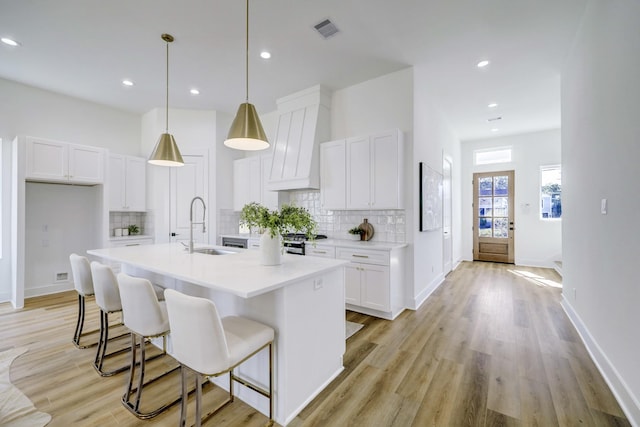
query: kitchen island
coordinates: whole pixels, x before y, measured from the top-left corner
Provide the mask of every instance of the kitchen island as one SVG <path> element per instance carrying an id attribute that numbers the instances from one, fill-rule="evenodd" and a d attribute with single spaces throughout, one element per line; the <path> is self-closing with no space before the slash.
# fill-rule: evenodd
<path id="1" fill-rule="evenodd" d="M 274 373 L 275 419 L 280 425 L 286 425 L 323 389 L 343 370 L 342 357 L 345 351 L 344 261 L 286 254 L 282 258 L 282 264 L 277 266 L 260 266 L 260 252 L 238 249 L 227 255 L 189 254 L 180 244 L 159 244 L 152 245 L 89 250 L 89 254 L 103 261 L 120 263 L 124 272 L 140 277 L 144 277 L 161 286 L 178 290 L 187 294 L 209 298 L 214 301 L 222 316 L 235 315 L 245 316 L 273 327 L 276 332 Z M 264 386 L 268 384 L 268 354 L 264 351 L 240 367 L 237 371 Z M 263 413 L 268 415 L 268 400 L 238 385 L 237 396 Z M 226 389 L 229 382 L 223 378 L 215 383 Z M 222 250 L 230 248 L 208 246 Z"/>

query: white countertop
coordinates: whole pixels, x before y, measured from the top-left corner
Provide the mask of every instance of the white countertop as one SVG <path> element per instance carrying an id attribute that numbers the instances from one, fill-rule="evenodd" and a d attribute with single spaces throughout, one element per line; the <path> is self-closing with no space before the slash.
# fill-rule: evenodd
<path id="1" fill-rule="evenodd" d="M 189 254 L 182 245 L 175 243 L 99 249 L 86 251 L 91 255 L 104 259 L 119 262 L 152 272 L 217 290 L 227 292 L 244 298 L 248 298 L 269 292 L 345 265 L 347 261 L 333 259 L 286 254 L 282 255 L 282 264 L 275 266 L 260 266 L 260 251 L 229 248 L 209 245 L 200 245 L 196 247 L 211 247 L 238 252 L 226 255 Z"/>

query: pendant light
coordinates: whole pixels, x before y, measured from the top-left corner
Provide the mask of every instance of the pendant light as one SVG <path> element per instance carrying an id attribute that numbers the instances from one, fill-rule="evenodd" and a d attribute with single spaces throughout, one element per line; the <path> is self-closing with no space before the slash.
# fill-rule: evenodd
<path id="1" fill-rule="evenodd" d="M 246 95 L 245 102 L 240 105 L 230 128 L 227 139 L 224 141 L 224 145 L 228 147 L 240 150 L 253 151 L 266 149 L 270 146 L 254 105 L 248 102 L 249 82 L 249 70 L 248 66 L 249 56 L 249 0 L 246 0 L 246 28 L 245 65 L 246 78 L 245 91 Z"/>
<path id="2" fill-rule="evenodd" d="M 184 165 L 184 162 L 174 138 L 168 131 L 169 88 L 169 43 L 173 42 L 174 38 L 169 34 L 162 34 L 161 38 L 166 42 L 166 98 L 165 121 L 166 125 L 165 132 L 160 137 L 148 161 L 148 163 L 160 166 L 179 167 Z"/>

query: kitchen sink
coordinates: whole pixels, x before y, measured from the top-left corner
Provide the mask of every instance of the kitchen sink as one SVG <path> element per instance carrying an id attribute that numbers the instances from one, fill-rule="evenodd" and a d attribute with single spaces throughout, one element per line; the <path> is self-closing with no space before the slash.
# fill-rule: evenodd
<path id="1" fill-rule="evenodd" d="M 198 253 L 210 255 L 223 255 L 232 254 L 236 252 L 231 251 L 213 248 L 197 248 L 193 250 L 194 253 Z"/>

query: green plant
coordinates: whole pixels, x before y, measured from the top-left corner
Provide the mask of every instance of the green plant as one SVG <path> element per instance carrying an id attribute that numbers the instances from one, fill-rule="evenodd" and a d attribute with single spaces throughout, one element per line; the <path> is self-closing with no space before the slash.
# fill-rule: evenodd
<path id="1" fill-rule="evenodd" d="M 133 224 L 128 226 L 128 230 L 130 235 L 134 235 L 139 233 L 139 228 L 137 225 Z"/>
<path id="2" fill-rule="evenodd" d="M 348 233 L 354 235 L 361 235 L 365 232 L 357 226 L 348 230 Z"/>
<path id="3" fill-rule="evenodd" d="M 257 228 L 264 230 L 269 230 L 271 236 L 275 238 L 278 234 L 283 235 L 289 232 L 302 232 L 306 234 L 309 240 L 313 240 L 315 236 L 317 228 L 317 224 L 308 211 L 304 208 L 286 204 L 281 207 L 280 211 L 276 210 L 270 210 L 264 206 L 254 202 L 244 205 L 241 211 L 240 218 L 240 224 L 249 227 L 250 229 Z"/>

